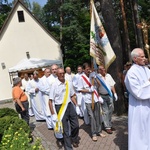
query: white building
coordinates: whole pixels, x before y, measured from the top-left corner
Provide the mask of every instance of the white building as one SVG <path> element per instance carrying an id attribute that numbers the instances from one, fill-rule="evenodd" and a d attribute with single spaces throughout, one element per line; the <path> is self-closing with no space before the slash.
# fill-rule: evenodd
<path id="1" fill-rule="evenodd" d="M 0 102 L 3 100 L 8 100 L 12 98 L 12 88 L 9 74 L 8 69 L 14 66 L 19 62 L 29 56 L 33 58 L 37 58 L 51 60 L 60 60 L 62 63 L 62 55 L 60 47 L 60 44 L 49 32 L 32 14 L 24 5 L 21 1 L 18 0 L 14 6 L 2 28 L 0 32 Z"/>

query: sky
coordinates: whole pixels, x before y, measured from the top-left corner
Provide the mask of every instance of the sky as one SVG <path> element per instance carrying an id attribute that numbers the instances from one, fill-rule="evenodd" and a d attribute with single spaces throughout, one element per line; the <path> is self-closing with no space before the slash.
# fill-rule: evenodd
<path id="1" fill-rule="evenodd" d="M 33 1 L 38 3 L 42 6 L 44 6 L 47 2 L 47 0 L 29 0 L 32 5 L 32 3 Z M 8 2 L 12 2 L 14 0 L 8 0 Z"/>
<path id="2" fill-rule="evenodd" d="M 42 6 L 44 6 L 47 2 L 47 0 L 29 0 L 32 5 L 32 3 L 33 1 L 38 3 Z"/>

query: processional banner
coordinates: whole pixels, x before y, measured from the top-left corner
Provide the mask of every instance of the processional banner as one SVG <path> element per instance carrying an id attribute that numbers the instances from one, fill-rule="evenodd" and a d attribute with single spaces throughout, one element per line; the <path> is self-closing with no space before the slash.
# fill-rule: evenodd
<path id="1" fill-rule="evenodd" d="M 91 2 L 91 20 L 90 37 L 90 55 L 96 60 L 96 64 L 100 65 L 104 65 L 106 69 L 110 66 L 113 61 L 115 60 L 116 56 L 110 44 L 109 40 L 102 24 L 99 16 L 95 7 L 94 2 Z"/>

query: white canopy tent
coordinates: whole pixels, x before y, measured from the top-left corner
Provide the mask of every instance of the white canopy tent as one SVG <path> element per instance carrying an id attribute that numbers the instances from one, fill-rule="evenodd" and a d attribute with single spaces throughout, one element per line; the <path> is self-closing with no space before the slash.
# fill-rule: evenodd
<path id="1" fill-rule="evenodd" d="M 62 67 L 62 61 L 60 60 L 53 60 L 43 59 L 35 58 L 31 58 L 29 59 L 24 59 L 22 60 L 16 65 L 15 66 L 8 69 L 9 73 L 13 73 L 21 71 L 35 69 L 40 68 L 44 68 L 52 65 L 53 64 L 61 65 Z"/>

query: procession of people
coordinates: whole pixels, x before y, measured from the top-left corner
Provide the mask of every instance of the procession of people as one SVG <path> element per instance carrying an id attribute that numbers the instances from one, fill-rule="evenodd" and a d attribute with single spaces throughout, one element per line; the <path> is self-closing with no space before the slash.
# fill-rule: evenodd
<path id="1" fill-rule="evenodd" d="M 34 117 L 37 122 L 45 121 L 47 125 L 47 130 L 54 130 L 54 134 L 57 140 L 62 139 L 65 150 L 70 150 L 79 146 L 79 125 L 78 118 L 83 119 L 86 124 L 91 126 L 91 139 L 95 142 L 98 140 L 97 135 L 104 139 L 107 135 L 101 132 L 104 130 L 109 134 L 113 134 L 111 123 L 111 116 L 113 112 L 113 100 L 117 100 L 117 95 L 114 87 L 115 83 L 111 76 L 111 83 L 109 79 L 106 81 L 100 77 L 104 75 L 99 71 L 100 65 L 97 70 L 91 70 L 91 64 L 85 63 L 77 67 L 77 74 L 72 73 L 70 67 L 68 66 L 64 69 L 55 64 L 49 67 L 45 68 L 44 74 L 40 79 L 39 72 L 35 70 L 32 74 L 34 79 L 30 79 L 27 73 L 24 74 L 24 78 L 16 83 L 16 79 L 14 79 L 14 86 L 19 85 L 20 88 L 26 96 L 25 100 L 28 100 L 28 107 L 24 107 L 18 103 L 22 110 L 21 114 L 24 109 L 28 109 L 26 114 L 27 118 Z M 97 78 L 98 74 L 99 76 L 106 84 L 107 88 L 102 85 Z M 115 99 L 108 93 L 112 91 L 114 95 Z M 29 118 L 26 122 L 29 124 Z M 111 108 L 110 105 L 110 101 L 111 103 Z M 16 102 L 20 100 L 16 100 Z M 25 117 L 21 117 L 24 119 Z M 110 91 L 106 90 L 109 89 Z M 94 80 L 94 82 L 91 81 Z"/>

